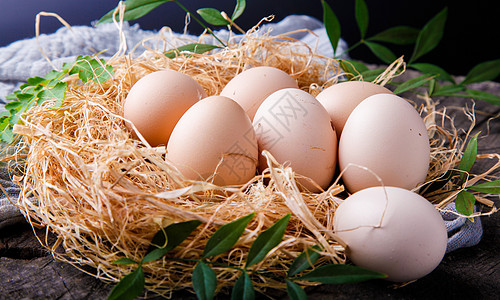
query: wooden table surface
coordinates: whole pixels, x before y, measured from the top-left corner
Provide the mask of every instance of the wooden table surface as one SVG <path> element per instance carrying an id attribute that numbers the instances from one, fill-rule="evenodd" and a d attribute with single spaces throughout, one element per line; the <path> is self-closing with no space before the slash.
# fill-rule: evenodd
<path id="1" fill-rule="evenodd" d="M 484 232 L 481 242 L 473 247 L 460 249 L 447 254 L 439 266 L 429 275 L 403 287 L 395 288 L 389 282 L 378 280 L 355 284 L 333 285 L 325 285 L 307 288 L 307 293 L 310 299 L 499 299 L 500 283 L 500 212 L 481 219 Z M 26 223 L 12 226 L 0 230 L 0 299 L 105 299 L 113 286 L 102 282 L 68 264 L 54 260 L 50 253 L 40 246 L 31 229 Z M 491 116 L 500 114 L 500 108 L 483 101 L 476 101 L 477 120 L 474 132 L 482 131 L 478 146 L 478 153 L 500 153 L 500 119 L 489 120 Z M 467 129 L 470 123 L 461 111 L 452 108 L 472 104 L 471 100 L 459 97 L 439 99 L 440 105 L 449 108 L 449 113 L 455 116 L 455 123 L 458 128 Z M 500 95 L 500 83 L 485 82 L 472 87 Z M 186 291 L 181 291 L 173 295 L 173 299 L 196 299 L 193 295 Z M 479 160 L 472 172 L 479 172 L 489 166 L 491 162 Z M 273 299 L 288 299 L 284 293 L 273 293 Z M 37 230 L 38 237 L 45 238 L 45 229 Z M 498 208 L 500 205 L 498 198 L 492 198 Z M 55 236 L 48 234 L 47 239 L 54 240 Z M 227 299 L 227 295 L 219 295 L 218 298 Z"/>

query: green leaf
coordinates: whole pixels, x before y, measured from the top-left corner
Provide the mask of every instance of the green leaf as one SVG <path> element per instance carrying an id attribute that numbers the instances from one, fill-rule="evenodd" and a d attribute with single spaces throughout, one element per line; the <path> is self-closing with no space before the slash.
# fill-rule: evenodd
<path id="1" fill-rule="evenodd" d="M 9 111 L 13 112 L 12 116 L 10 118 L 10 123 L 13 125 L 18 123 L 20 119 L 20 116 L 30 108 L 36 105 L 36 101 L 37 97 L 33 95 L 27 94 L 19 94 L 17 95 L 21 102 L 21 105 Z"/>
<path id="2" fill-rule="evenodd" d="M 474 195 L 471 193 L 467 191 L 462 191 L 457 194 L 457 196 L 455 201 L 456 211 L 460 213 L 467 216 L 471 215 L 473 212 L 473 208 L 476 200 Z"/>
<path id="3" fill-rule="evenodd" d="M 435 77 L 424 74 L 417 77 L 411 79 L 403 83 L 397 87 L 394 91 L 395 94 L 399 94 L 422 86 L 426 83 L 433 79 Z"/>
<path id="4" fill-rule="evenodd" d="M 476 160 L 477 152 L 477 140 L 479 133 L 478 133 L 472 137 L 469 141 L 463 154 L 459 164 L 458 169 L 465 172 L 469 172 L 471 169 Z M 461 179 L 465 178 L 465 173 L 461 173 Z"/>
<path id="5" fill-rule="evenodd" d="M 432 96 L 445 96 L 449 97 L 456 96 L 463 96 L 466 94 L 457 94 L 466 90 L 463 86 L 462 86 L 454 84 L 447 84 L 445 85 L 440 85 L 433 91 Z"/>
<path id="6" fill-rule="evenodd" d="M 337 17 L 331 8 L 325 0 L 322 0 L 323 14 L 323 21 L 327 34 L 327 35 L 335 53 L 340 39 L 341 30 L 339 21 Z"/>
<path id="7" fill-rule="evenodd" d="M 10 113 L 9 116 L 2 116 L 0 119 L 0 130 L 6 130 L 4 129 L 10 125 L 9 119 Z M 4 111 L 7 113 L 9 112 Z"/>
<path id="8" fill-rule="evenodd" d="M 202 222 L 198 220 L 191 220 L 189 221 L 181 222 L 172 224 L 167 226 L 156 233 L 151 242 L 148 252 L 149 253 L 157 249 L 162 251 L 155 251 L 158 252 L 154 255 L 159 255 L 163 250 L 164 254 L 173 249 L 183 242 Z"/>
<path id="9" fill-rule="evenodd" d="M 11 124 L 10 128 L 13 129 L 13 125 L 18 124 L 20 121 L 20 116 L 22 112 L 12 115 L 9 119 L 8 117 L 8 119 L 10 126 Z M 29 104 L 25 103 L 24 106 L 26 106 Z"/>
<path id="10" fill-rule="evenodd" d="M 47 82 L 54 82 L 56 83 L 63 79 L 69 71 L 69 69 L 66 69 L 62 71 L 53 70 L 49 71 L 44 77 L 45 78 Z M 63 69 L 66 64 L 71 64 L 71 68 L 74 63 L 73 64 L 67 63 L 66 63 L 64 64 L 63 65 Z"/>
<path id="11" fill-rule="evenodd" d="M 484 62 L 477 65 L 470 70 L 464 79 L 460 84 L 463 85 L 487 81 L 491 81 L 497 78 L 500 74 L 500 59 L 496 59 L 498 60 L 493 60 Z"/>
<path id="12" fill-rule="evenodd" d="M 351 65 L 351 67 L 355 69 L 354 72 L 363 74 L 362 73 L 370 70 L 368 66 L 366 66 L 363 62 L 354 60 L 343 60 L 349 62 L 349 65 Z"/>
<path id="13" fill-rule="evenodd" d="M 187 44 L 174 49 L 169 50 L 163 53 L 168 58 L 172 59 L 176 57 L 182 53 L 180 52 L 188 52 L 196 54 L 201 54 L 209 51 L 214 49 L 221 48 L 221 47 L 209 44 L 194 43 L 188 44 Z"/>
<path id="14" fill-rule="evenodd" d="M 287 279 L 286 282 L 287 293 L 291 300 L 305 300 L 308 298 L 306 293 L 303 288 L 294 282 L 290 280 Z"/>
<path id="15" fill-rule="evenodd" d="M 10 126 L 6 128 L 1 132 L 0 137 L 3 141 L 9 144 L 13 142 L 14 140 L 14 134 L 12 131 L 12 126 L 11 128 Z"/>
<path id="16" fill-rule="evenodd" d="M 246 227 L 253 217 L 254 217 L 255 213 L 252 213 L 248 215 L 240 218 L 239 219 L 229 223 L 222 226 L 211 236 L 206 245 L 203 253 L 203 257 L 205 258 L 218 255 L 227 251 L 231 249 L 238 240 L 243 233 Z"/>
<path id="17" fill-rule="evenodd" d="M 164 248 L 157 248 L 146 254 L 141 261 L 141 263 L 145 263 L 157 260 L 164 256 L 168 251 Z"/>
<path id="18" fill-rule="evenodd" d="M 439 43 L 443 35 L 445 25 L 447 16 L 447 8 L 444 8 L 425 25 L 418 35 L 414 51 L 409 61 L 410 64 L 415 61 L 423 55 L 427 53 L 436 47 Z"/>
<path id="19" fill-rule="evenodd" d="M 420 30 L 412 27 L 406 26 L 395 26 L 397 27 L 392 27 L 381 32 L 367 39 L 369 41 L 374 41 L 385 42 L 400 45 L 406 45 L 415 43 L 419 34 Z"/>
<path id="20" fill-rule="evenodd" d="M 235 21 L 244 11 L 246 7 L 246 0 L 237 0 L 236 3 L 236 5 L 232 14 L 231 19 L 233 21 Z"/>
<path id="21" fill-rule="evenodd" d="M 16 91 L 15 91 L 12 93 L 6 96 L 6 100 L 17 100 L 16 94 L 21 92 L 18 90 Z"/>
<path id="22" fill-rule="evenodd" d="M 23 103 L 30 102 L 35 99 L 35 95 L 31 93 L 17 93 L 16 96 L 19 101 Z"/>
<path id="23" fill-rule="evenodd" d="M 492 104 L 500 106 L 500 96 L 487 92 L 479 90 L 470 89 L 466 89 L 465 92 L 466 92 L 465 96 L 467 96 L 471 97 L 475 99 L 486 101 Z"/>
<path id="24" fill-rule="evenodd" d="M 356 0 L 355 5 L 355 16 L 359 30 L 360 30 L 361 39 L 364 39 L 365 37 L 368 26 L 369 20 L 369 15 L 367 6 L 365 1 L 363 0 Z"/>
<path id="25" fill-rule="evenodd" d="M 347 74 L 344 74 L 348 80 L 354 80 L 355 76 L 361 75 L 364 81 L 372 81 L 387 69 L 383 68 L 369 69 L 366 65 L 361 62 L 353 60 L 339 59 L 339 63 L 341 68 Z"/>
<path id="26" fill-rule="evenodd" d="M 215 273 L 208 265 L 201 261 L 200 260 L 193 271 L 192 282 L 193 288 L 199 300 L 206 300 L 213 299 L 214 297 L 217 284 L 217 278 Z"/>
<path id="27" fill-rule="evenodd" d="M 200 221 L 196 220 L 190 220 L 192 221 L 181 222 L 172 224 L 162 229 L 156 233 L 151 242 L 147 253 L 142 260 L 141 263 L 145 263 L 159 259 L 167 253 L 176 247 L 186 239 L 201 223 Z"/>
<path id="28" fill-rule="evenodd" d="M 92 81 L 101 83 L 104 82 L 110 78 L 112 73 L 112 66 L 106 65 L 103 59 L 98 60 L 89 56 L 81 56 L 81 55 L 77 57 L 77 60 L 73 66 L 69 71 L 69 74 L 74 74 L 78 73 L 79 78 L 81 79 L 83 83 L 86 83 L 92 80 Z"/>
<path id="29" fill-rule="evenodd" d="M 337 60 L 339 61 L 340 66 L 345 73 L 347 73 L 348 74 L 344 74 L 347 76 L 348 80 L 351 80 L 356 76 L 362 73 L 363 72 L 370 70 L 369 69 L 366 65 L 361 62 L 353 60 L 341 59 Z"/>
<path id="30" fill-rule="evenodd" d="M 428 63 L 417 63 L 409 65 L 409 66 L 423 73 L 430 75 L 434 75 L 437 79 L 450 82 L 455 83 L 453 77 L 442 68 L 436 65 Z"/>
<path id="31" fill-rule="evenodd" d="M 55 99 L 56 101 L 56 107 L 60 107 L 62 104 L 66 94 L 67 83 L 65 82 L 59 82 L 53 87 L 44 89 L 37 94 L 38 101 L 36 103 L 41 104 L 47 100 L 51 100 Z"/>
<path id="32" fill-rule="evenodd" d="M 41 77 L 35 76 L 36 77 L 29 78 L 27 79 L 27 83 L 32 86 L 35 86 L 43 83 L 46 82 L 46 79 Z"/>
<path id="33" fill-rule="evenodd" d="M 214 8 L 202 8 L 197 10 L 197 13 L 208 23 L 212 25 L 220 26 L 221 25 L 230 25 L 231 23 L 223 17 L 220 11 Z"/>
<path id="34" fill-rule="evenodd" d="M 353 283 L 360 282 L 373 279 L 383 278 L 387 277 L 387 275 L 356 266 L 341 264 L 332 264 L 326 265 L 317 268 L 296 279 L 300 280 L 304 280 L 314 282 L 319 282 L 325 284 L 338 284 Z"/>
<path id="35" fill-rule="evenodd" d="M 10 123 L 9 121 L 10 115 L 8 116 L 2 116 L 0 119 L 0 131 L 8 130 L 6 128 L 10 127 Z"/>
<path id="36" fill-rule="evenodd" d="M 17 108 L 22 105 L 22 102 L 18 101 L 13 101 L 6 103 L 4 106 L 5 109 L 8 110 L 12 110 Z"/>
<path id="37" fill-rule="evenodd" d="M 25 111 L 27 106 L 33 106 L 28 103 L 25 103 L 24 102 L 23 107 L 20 112 L 12 115 L 8 120 L 11 126 L 9 127 L 12 129 L 13 129 L 13 125 L 20 123 L 20 118 L 21 114 Z"/>
<path id="38" fill-rule="evenodd" d="M 245 268 L 257 263 L 264 259 L 270 250 L 277 246 L 281 241 L 290 218 L 291 214 L 287 214 L 270 227 L 261 233 L 259 235 L 252 244 L 248 254 L 246 263 Z"/>
<path id="39" fill-rule="evenodd" d="M 428 88 L 428 92 L 429 96 L 433 96 L 434 95 L 434 91 L 439 88 L 439 81 L 435 78 L 433 78 L 433 79 L 429 81 Z"/>
<path id="40" fill-rule="evenodd" d="M 490 194 L 500 194 L 500 180 L 494 180 L 496 181 L 492 181 L 479 184 L 468 187 L 466 188 L 472 190 L 479 192 Z"/>
<path id="41" fill-rule="evenodd" d="M 255 293 L 253 285 L 251 280 L 247 272 L 244 271 L 240 277 L 238 278 L 233 287 L 231 295 L 231 299 L 234 300 L 250 300 L 255 299 Z"/>
<path id="42" fill-rule="evenodd" d="M 367 81 L 370 82 L 374 80 L 387 69 L 383 68 L 376 68 L 378 69 L 369 70 L 362 72 L 361 75 L 363 77 L 363 81 Z"/>
<path id="43" fill-rule="evenodd" d="M 115 300 L 119 299 L 122 300 L 131 300 L 139 296 L 143 292 L 145 284 L 145 280 L 143 270 L 140 265 L 136 270 L 122 278 L 118 284 L 113 288 L 108 296 L 107 300 Z"/>
<path id="44" fill-rule="evenodd" d="M 52 70 L 46 74 L 44 78 L 37 76 L 28 78 L 26 83 L 22 84 L 19 89 L 7 96 L 7 99 L 12 100 L 4 106 L 7 111 L 2 114 L 3 119 L 1 125 L 2 131 L 0 134 L 0 139 L 6 142 L 11 143 L 14 139 L 13 126 L 20 122 L 20 116 L 28 110 L 28 109 L 49 99 L 56 99 L 56 106 L 60 106 L 64 99 L 66 93 L 67 83 L 60 81 L 66 76 L 68 71 L 58 71 Z"/>
<path id="45" fill-rule="evenodd" d="M 388 48 L 380 44 L 372 42 L 366 41 L 365 42 L 365 43 L 371 51 L 376 56 L 385 63 L 390 64 L 396 60 L 397 58 L 395 54 Z"/>
<path id="46" fill-rule="evenodd" d="M 123 2 L 125 5 L 124 20 L 127 21 L 134 20 L 139 18 L 145 15 L 160 5 L 167 2 L 172 1 L 173 0 L 127 0 Z M 115 8 L 102 17 L 97 23 L 97 25 L 104 23 L 113 22 L 113 15 L 116 8 Z M 118 13 L 116 17 L 118 20 Z"/>
<path id="47" fill-rule="evenodd" d="M 291 277 L 313 266 L 316 261 L 321 257 L 321 253 L 317 252 L 322 250 L 316 244 L 299 255 L 293 262 L 288 271 L 287 277 Z"/>
<path id="48" fill-rule="evenodd" d="M 123 258 L 121 258 L 113 262 L 113 264 L 122 265 L 128 265 L 135 264 L 139 264 L 139 263 L 129 258 L 125 257 Z"/>

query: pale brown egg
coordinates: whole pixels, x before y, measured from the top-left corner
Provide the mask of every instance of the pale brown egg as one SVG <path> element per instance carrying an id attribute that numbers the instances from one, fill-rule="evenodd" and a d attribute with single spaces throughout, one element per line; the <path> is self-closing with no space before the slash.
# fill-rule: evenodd
<path id="1" fill-rule="evenodd" d="M 388 93 L 393 94 L 390 90 L 380 85 L 369 82 L 359 81 L 347 81 L 345 82 L 337 83 L 321 91 L 316 97 L 319 102 L 324 106 L 329 113 L 337 133 L 339 139 L 341 135 L 345 124 L 349 116 L 356 106 L 369 96 L 382 93 Z"/>
<path id="2" fill-rule="evenodd" d="M 298 88 L 298 85 L 295 79 L 285 72 L 275 67 L 263 66 L 259 66 L 248 69 L 242 72 L 229 81 L 220 93 L 221 96 L 225 96 L 230 98 L 237 102 L 246 112 L 252 121 L 257 110 L 266 97 L 279 89 L 288 88 Z"/>
<path id="3" fill-rule="evenodd" d="M 341 171 L 345 170 L 342 176 L 343 181 L 348 191 L 352 193 L 368 187 L 383 185 L 412 189 L 425 181 L 429 169 L 430 159 L 430 146 L 426 126 L 420 115 L 414 107 L 404 99 L 394 94 L 378 94 L 369 97 L 363 101 L 353 110 L 346 123 L 340 139 L 338 152 L 339 158 L 339 166 Z"/>
<path id="4" fill-rule="evenodd" d="M 178 122 L 173 131 L 167 146 L 166 159 L 175 165 L 182 174 L 189 180 L 205 180 L 221 186 L 244 184 L 255 176 L 258 160 L 258 151 L 256 137 L 250 120 L 242 108 L 234 101 L 224 96 L 212 96 L 201 100 L 188 109 Z"/>
<path id="5" fill-rule="evenodd" d="M 148 74 L 136 82 L 132 87 L 125 100 L 123 111 L 124 118 L 130 121 L 124 123 L 133 132 L 130 122 L 135 126 L 139 132 L 151 146 L 166 145 L 172 131 L 177 122 L 186 111 L 190 107 L 201 99 L 206 97 L 206 93 L 202 87 L 193 79 L 189 76 L 180 72 L 173 70 L 163 70 Z"/>
<path id="6" fill-rule="evenodd" d="M 336 235 L 347 244 L 346 253 L 353 263 L 359 266 L 383 273 L 388 275 L 387 280 L 398 282 L 403 282 L 418 279 L 428 274 L 438 266 L 445 254 L 448 238 L 445 224 L 441 216 L 431 203 L 421 196 L 405 189 L 394 187 L 374 187 L 365 189 L 353 194 L 343 201 L 336 210 L 333 222 Z"/>
<path id="7" fill-rule="evenodd" d="M 260 153 L 264 150 L 269 151 L 279 163 L 290 166 L 298 174 L 308 177 L 323 189 L 328 187 L 334 175 L 337 153 L 337 140 L 335 131 L 332 126 L 328 113 L 322 105 L 310 94 L 302 90 L 294 88 L 287 88 L 275 92 L 266 98 L 258 110 L 253 121 L 253 125 L 256 133 Z M 312 192 L 317 192 L 321 190 L 307 180 L 298 181 L 307 189 Z M 259 168 L 263 171 L 267 166 L 266 159 L 261 154 Z"/>

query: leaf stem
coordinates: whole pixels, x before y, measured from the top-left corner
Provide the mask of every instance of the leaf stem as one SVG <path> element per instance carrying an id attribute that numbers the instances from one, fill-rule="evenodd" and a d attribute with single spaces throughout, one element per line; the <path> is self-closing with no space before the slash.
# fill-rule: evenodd
<path id="1" fill-rule="evenodd" d="M 343 52 L 338 55 L 335 55 L 336 58 L 341 57 L 343 55 L 348 53 L 354 49 L 358 47 L 364 43 L 364 40 L 361 40 L 357 42 L 347 49 L 343 51 Z"/>
<path id="2" fill-rule="evenodd" d="M 225 12 L 221 12 L 221 14 L 225 20 L 226 19 L 230 24 L 229 25 L 230 27 L 234 27 L 243 34 L 247 33 L 232 20 L 229 17 Z"/>
<path id="3" fill-rule="evenodd" d="M 169 257 L 165 257 L 165 259 L 174 261 L 189 262 L 196 262 L 196 263 L 200 262 L 204 262 L 204 263 L 216 266 L 228 268 L 241 271 L 246 271 L 242 268 L 241 268 L 233 266 L 210 261 L 201 259 L 193 259 L 183 258 Z"/>
<path id="4" fill-rule="evenodd" d="M 222 45 L 225 47 L 227 47 L 227 45 L 215 35 L 215 33 L 198 18 L 193 14 L 183 5 L 177 0 L 174 0 L 175 3 L 187 13 L 190 14 L 193 19 L 199 24 Z"/>

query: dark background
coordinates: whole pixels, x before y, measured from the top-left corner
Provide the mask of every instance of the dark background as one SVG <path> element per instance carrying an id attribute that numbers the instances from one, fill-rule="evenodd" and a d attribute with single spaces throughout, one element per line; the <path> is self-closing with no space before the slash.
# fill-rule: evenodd
<path id="1" fill-rule="evenodd" d="M 420 58 L 418 62 L 426 62 L 439 65 L 453 75 L 464 75 L 475 65 L 481 62 L 500 58 L 497 40 L 500 38 L 499 9 L 493 6 L 496 1 L 477 0 L 473 1 L 453 1 L 431 0 L 410 1 L 392 0 L 366 0 L 370 14 L 370 20 L 367 37 L 393 26 L 405 25 L 421 28 L 434 16 L 445 7 L 448 7 L 448 17 L 443 38 L 437 48 Z M 4 46 L 16 40 L 34 36 L 35 16 L 39 11 L 56 12 L 71 25 L 90 25 L 118 4 L 118 0 L 88 0 L 84 1 L 68 0 L 0 0 L 0 46 Z M 273 14 L 277 22 L 289 14 L 306 14 L 322 20 L 321 0 L 293 1 L 248 0 L 246 10 L 236 23 L 245 30 L 250 28 L 262 18 Z M 158 29 L 166 25 L 179 32 L 184 29 L 185 12 L 172 2 L 167 2 L 144 17 L 131 23 L 139 23 L 142 29 Z M 359 40 L 359 33 L 354 16 L 354 0 L 341 1 L 327 0 L 340 21 L 342 36 L 350 46 Z M 236 0 L 180 0 L 192 12 L 201 7 L 213 7 L 231 14 Z M 62 26 L 55 18 L 41 17 L 41 33 L 50 33 Z M 351 57 L 374 63 L 380 62 L 363 46 L 350 53 Z M 398 56 L 404 53 L 408 59 L 413 48 L 389 46 Z M 191 34 L 199 34 L 203 29 L 192 21 L 188 28 Z"/>

